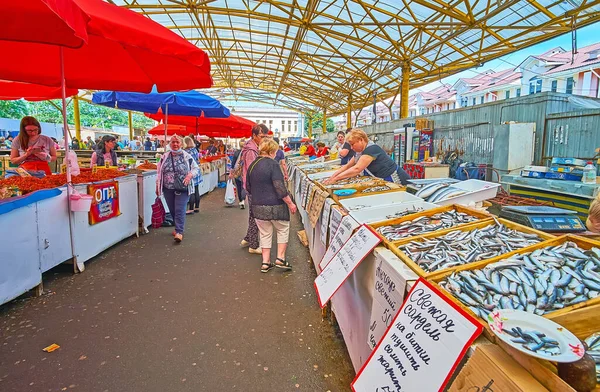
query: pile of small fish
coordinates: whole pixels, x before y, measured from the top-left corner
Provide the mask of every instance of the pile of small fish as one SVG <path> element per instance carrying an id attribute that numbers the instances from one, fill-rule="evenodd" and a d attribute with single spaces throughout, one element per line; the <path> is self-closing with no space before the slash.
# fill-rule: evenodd
<path id="1" fill-rule="evenodd" d="M 416 207 L 418 208 L 414 208 L 407 210 L 403 211 L 392 214 L 386 215 L 387 220 L 388 219 L 396 219 L 402 217 L 420 212 L 425 210 L 421 207 Z"/>
<path id="2" fill-rule="evenodd" d="M 456 230 L 442 236 L 424 240 L 413 241 L 399 248 L 426 272 L 431 272 L 488 259 L 541 242 L 542 238 L 535 234 L 523 232 L 508 228 L 502 224 L 493 223 L 488 226 L 468 231 Z"/>
<path id="3" fill-rule="evenodd" d="M 468 191 L 454 187 L 453 187 L 451 183 L 445 182 L 435 182 L 428 185 L 423 186 L 415 195 L 429 202 L 437 202 L 449 199 L 460 196 L 464 194 L 468 193 Z"/>
<path id="4" fill-rule="evenodd" d="M 476 217 L 451 209 L 451 210 L 439 213 L 429 216 L 422 216 L 412 220 L 395 225 L 378 227 L 377 231 L 389 241 L 394 241 L 409 237 L 423 234 L 456 226 L 460 224 L 469 223 L 479 219 Z"/>
<path id="5" fill-rule="evenodd" d="M 340 187 L 348 185 L 365 185 L 371 183 L 377 183 L 381 184 L 383 182 L 380 179 L 368 176 L 356 176 L 358 177 L 353 177 L 337 181 L 335 184 L 330 185 L 331 189 L 332 188 Z"/>
<path id="6" fill-rule="evenodd" d="M 377 186 L 368 188 L 361 191 L 360 193 L 369 193 L 385 191 L 393 189 L 386 185 L 382 185 L 384 186 Z"/>
<path id="7" fill-rule="evenodd" d="M 600 249 L 594 247 L 589 250 L 580 249 L 575 243 L 569 241 L 560 245 L 544 247 L 528 253 L 515 255 L 477 270 L 467 270 L 454 273 L 438 284 L 451 293 L 480 317 L 485 319 L 490 312 L 497 308 L 522 310 L 540 315 L 585 301 L 600 295 Z"/>
<path id="8" fill-rule="evenodd" d="M 587 346 L 586 354 L 587 352 L 594 360 L 596 364 L 596 378 L 598 383 L 600 383 L 600 332 L 596 332 L 584 340 Z"/>
<path id="9" fill-rule="evenodd" d="M 511 341 L 515 343 L 520 344 L 527 350 L 553 356 L 561 354 L 561 350 L 559 346 L 559 342 L 554 339 L 547 337 L 545 334 L 538 331 L 530 330 L 524 330 L 519 327 L 515 327 L 510 330 L 504 328 L 503 331 L 512 337 Z"/>

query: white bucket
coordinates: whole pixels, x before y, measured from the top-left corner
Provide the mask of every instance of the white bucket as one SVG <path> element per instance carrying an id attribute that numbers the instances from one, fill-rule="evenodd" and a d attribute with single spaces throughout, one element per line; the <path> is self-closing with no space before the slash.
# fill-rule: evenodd
<path id="1" fill-rule="evenodd" d="M 70 196 L 71 202 L 71 211 L 76 212 L 89 212 L 91 207 L 93 197 L 91 195 L 83 194 L 73 194 Z"/>

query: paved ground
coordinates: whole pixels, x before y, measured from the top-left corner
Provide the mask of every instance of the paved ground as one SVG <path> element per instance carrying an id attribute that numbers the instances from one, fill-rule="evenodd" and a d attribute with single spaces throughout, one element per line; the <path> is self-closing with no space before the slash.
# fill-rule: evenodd
<path id="1" fill-rule="evenodd" d="M 181 245 L 173 246 L 169 228 L 153 230 L 148 235 L 123 242 L 89 262 L 84 274 L 72 275 L 68 266 L 61 266 L 44 275 L 46 295 L 38 298 L 27 296 L 0 307 L 0 391 L 116 391 L 120 392 L 225 391 L 348 391 L 354 373 L 342 339 L 327 321 L 323 322 L 313 289 L 314 269 L 308 262 L 308 251 L 300 245 L 295 233 L 301 225 L 294 219 L 288 258 L 295 265 L 292 273 L 274 270 L 265 275 L 259 272 L 260 256 L 249 254 L 237 246 L 245 231 L 248 212 L 223 206 L 223 193 L 220 189 L 201 199 L 201 212 L 188 221 L 186 237 Z M 60 350 L 46 354 L 41 349 L 53 343 L 60 345 Z"/>

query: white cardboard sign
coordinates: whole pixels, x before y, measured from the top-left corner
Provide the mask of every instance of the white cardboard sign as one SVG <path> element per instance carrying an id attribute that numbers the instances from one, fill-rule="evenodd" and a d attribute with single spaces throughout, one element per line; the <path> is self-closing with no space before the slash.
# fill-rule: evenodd
<path id="1" fill-rule="evenodd" d="M 337 253 L 331 261 L 316 278 L 314 283 L 320 305 L 322 309 L 359 264 L 372 250 L 381 241 L 379 237 L 370 227 L 363 225 L 357 230 Z"/>
<path id="2" fill-rule="evenodd" d="M 320 239 L 324 246 L 327 247 L 327 237 L 329 226 L 331 207 L 334 203 L 333 199 L 329 198 L 326 199 L 321 218 L 321 235 Z"/>
<path id="3" fill-rule="evenodd" d="M 398 312 L 404 300 L 404 296 L 406 288 L 407 276 L 416 281 L 417 277 L 407 266 L 405 274 L 398 272 L 397 268 L 406 266 L 396 256 L 386 249 L 380 252 L 375 251 L 376 257 L 375 281 L 371 314 L 367 344 L 373 349 L 381 339 L 391 324 L 392 321 Z M 388 256 L 384 259 L 382 256 L 383 252 L 387 252 Z"/>
<path id="4" fill-rule="evenodd" d="M 332 233 L 336 233 L 340 224 L 344 214 L 339 206 L 335 205 L 333 205 L 331 210 L 330 227 L 330 232 Z"/>
<path id="5" fill-rule="evenodd" d="M 319 267 L 323 270 L 348 240 L 351 236 L 354 230 L 360 226 L 360 224 L 350 216 L 348 214 L 342 218 L 337 230 L 331 239 L 330 244 L 323 258 L 319 264 Z"/>
<path id="6" fill-rule="evenodd" d="M 420 278 L 406 298 L 398 314 L 394 319 L 386 333 L 356 376 L 352 384 L 352 391 L 357 392 L 442 391 L 469 346 L 482 331 L 482 325 L 452 302 L 425 280 Z"/>

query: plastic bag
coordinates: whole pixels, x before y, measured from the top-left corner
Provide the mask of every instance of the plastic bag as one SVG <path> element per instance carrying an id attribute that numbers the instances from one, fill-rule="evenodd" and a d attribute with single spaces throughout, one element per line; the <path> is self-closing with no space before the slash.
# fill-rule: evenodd
<path id="1" fill-rule="evenodd" d="M 153 228 L 160 228 L 165 220 L 166 212 L 161 199 L 158 196 L 152 206 L 152 216 L 151 220 Z"/>
<path id="2" fill-rule="evenodd" d="M 235 188 L 232 180 L 228 180 L 224 200 L 227 205 L 233 205 L 235 201 Z"/>
<path id="3" fill-rule="evenodd" d="M 80 174 L 80 169 L 78 164 L 78 160 L 77 156 L 75 152 L 69 149 L 67 161 L 70 167 L 71 176 L 72 175 L 76 176 Z"/>

